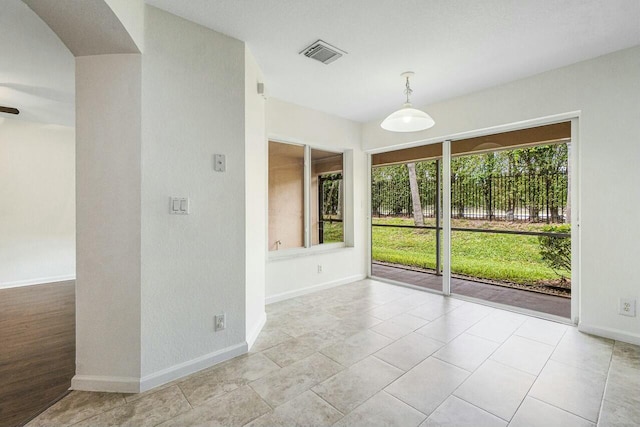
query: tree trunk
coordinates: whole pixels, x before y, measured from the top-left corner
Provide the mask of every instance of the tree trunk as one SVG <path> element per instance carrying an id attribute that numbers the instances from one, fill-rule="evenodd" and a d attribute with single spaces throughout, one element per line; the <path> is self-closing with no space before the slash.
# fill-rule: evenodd
<path id="1" fill-rule="evenodd" d="M 413 210 L 414 222 L 416 226 L 424 226 L 424 221 L 419 194 L 416 174 L 415 169 L 415 163 L 408 163 L 407 166 L 409 173 L 409 180 L 411 193 L 412 203 Z"/>

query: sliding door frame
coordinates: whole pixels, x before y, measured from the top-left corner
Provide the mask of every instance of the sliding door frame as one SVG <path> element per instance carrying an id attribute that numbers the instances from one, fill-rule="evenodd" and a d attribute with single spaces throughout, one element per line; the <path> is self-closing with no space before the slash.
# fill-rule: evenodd
<path id="1" fill-rule="evenodd" d="M 366 150 L 367 155 L 368 221 L 368 264 L 367 271 L 368 277 L 372 277 L 372 251 L 371 180 L 372 155 L 437 143 L 442 143 L 442 205 L 441 213 L 442 217 L 442 295 L 451 296 L 451 158 L 451 144 L 457 140 L 486 136 L 494 134 L 565 122 L 571 122 L 571 151 L 570 160 L 571 200 L 571 308 L 570 323 L 578 324 L 580 315 L 580 205 L 580 162 L 579 125 L 580 111 L 570 112 L 469 131 L 420 140 L 390 147 Z M 485 304 L 543 318 L 567 323 L 567 319 L 544 313 L 467 297 L 463 297 L 453 294 L 457 298 L 481 302 Z M 434 291 L 398 282 L 390 281 L 396 284 L 426 291 Z"/>

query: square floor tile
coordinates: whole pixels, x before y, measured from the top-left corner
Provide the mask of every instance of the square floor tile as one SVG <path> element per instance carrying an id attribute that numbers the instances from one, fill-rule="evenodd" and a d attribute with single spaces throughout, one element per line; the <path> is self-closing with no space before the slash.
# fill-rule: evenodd
<path id="1" fill-rule="evenodd" d="M 454 396 L 450 396 L 447 400 L 438 407 L 419 427 L 503 427 L 507 425 L 507 422 L 493 415 Z"/>
<path id="2" fill-rule="evenodd" d="M 456 318 L 451 318 L 444 316 L 431 322 L 415 331 L 417 333 L 445 343 L 452 340 L 464 332 L 476 322 L 472 320 Z"/>
<path id="3" fill-rule="evenodd" d="M 595 424 L 568 412 L 533 398 L 527 396 L 508 426 L 513 427 L 594 427 Z"/>
<path id="4" fill-rule="evenodd" d="M 192 406 L 196 406 L 200 405 L 207 400 L 224 394 L 281 368 L 262 354 L 258 353 L 247 356 L 238 357 L 197 374 L 188 377 L 183 381 L 179 382 L 178 384 Z"/>
<path id="5" fill-rule="evenodd" d="M 510 338 L 491 356 L 491 360 L 494 360 L 508 366 L 524 371 L 533 375 L 538 375 L 541 371 L 554 350 L 555 347 L 515 335 Z"/>
<path id="6" fill-rule="evenodd" d="M 341 412 L 346 414 L 381 390 L 404 373 L 403 371 L 374 357 L 370 356 L 319 384 L 314 387 L 313 391 Z"/>
<path id="7" fill-rule="evenodd" d="M 489 340 L 465 333 L 463 333 L 435 353 L 434 357 L 452 364 L 468 371 L 473 371 L 478 367 L 498 348 L 499 344 Z"/>
<path id="8" fill-rule="evenodd" d="M 150 394 L 124 406 L 120 406 L 74 425 L 80 427 L 113 426 L 121 426 L 152 427 L 192 409 L 178 386 L 174 385 L 154 393 Z"/>
<path id="9" fill-rule="evenodd" d="M 311 332 L 278 344 L 264 351 L 263 354 L 280 366 L 284 367 L 307 357 L 316 352 L 320 349 L 342 339 L 342 335 L 338 332 L 332 329 L 326 329 L 324 330 Z"/>
<path id="10" fill-rule="evenodd" d="M 432 339 L 416 333 L 411 333 L 375 353 L 374 356 L 405 371 L 410 369 L 431 355 L 436 351 L 442 347 L 444 343 Z"/>
<path id="11" fill-rule="evenodd" d="M 445 362 L 429 357 L 390 385 L 384 390 L 418 410 L 426 415 L 430 414 L 469 376 L 468 372 Z"/>
<path id="12" fill-rule="evenodd" d="M 483 319 L 467 330 L 467 333 L 500 343 L 502 343 L 508 339 L 527 319 L 526 317 L 518 314 L 501 311 L 499 311 Z"/>
<path id="13" fill-rule="evenodd" d="M 565 410 L 593 422 L 596 422 L 605 386 L 606 376 L 551 360 L 549 360 L 537 379 L 530 392 L 530 396 Z"/>
<path id="14" fill-rule="evenodd" d="M 392 339 L 397 339 L 409 334 L 428 323 L 428 321 L 421 318 L 404 313 L 378 324 L 372 327 L 371 330 Z"/>
<path id="15" fill-rule="evenodd" d="M 278 427 L 301 426 L 329 426 L 342 418 L 342 414 L 311 391 L 307 391 L 286 403 L 277 407 L 271 412 L 260 417 L 245 426 L 249 427 Z"/>
<path id="16" fill-rule="evenodd" d="M 29 427 L 43 427 L 71 425 L 106 411 L 125 404 L 126 402 L 122 394 L 116 393 L 97 393 L 77 391 L 72 391 L 70 394 L 50 407 L 28 424 Z"/>
<path id="17" fill-rule="evenodd" d="M 159 425 L 162 427 L 170 427 L 199 426 L 204 425 L 212 427 L 217 426 L 223 427 L 241 426 L 268 412 L 272 409 L 248 386 L 243 386 L 231 392 L 209 401 L 205 404 L 177 416 Z"/>
<path id="18" fill-rule="evenodd" d="M 333 426 L 336 427 L 373 427 L 377 426 L 394 427 L 411 427 L 418 426 L 426 416 L 398 399 L 384 392 L 379 392 L 354 410 Z"/>
<path id="19" fill-rule="evenodd" d="M 458 304 L 452 303 L 453 299 L 448 299 L 442 298 L 442 300 L 435 302 L 429 302 L 407 311 L 407 315 L 408 314 L 425 319 L 430 321 L 434 320 L 455 309 L 460 306 Z"/>
<path id="20" fill-rule="evenodd" d="M 588 335 L 580 332 L 574 328 L 570 328 L 563 337 L 553 353 L 551 359 L 568 365 L 606 375 L 610 364 L 613 351 L 613 341 Z"/>
<path id="21" fill-rule="evenodd" d="M 511 419 L 535 380 L 534 376 L 488 359 L 484 364 L 475 371 L 453 394 L 458 397 L 507 421 Z"/>
<path id="22" fill-rule="evenodd" d="M 262 351 L 272 347 L 278 344 L 291 339 L 292 337 L 286 334 L 277 328 L 266 328 L 261 331 L 253 345 L 250 350 L 253 353 Z"/>
<path id="23" fill-rule="evenodd" d="M 535 318 L 528 318 L 513 334 L 554 346 L 557 345 L 564 334 L 569 328 L 569 326 L 554 322 Z"/>
<path id="24" fill-rule="evenodd" d="M 640 369 L 636 368 L 632 368 L 624 365 L 619 365 L 615 366 L 612 364 L 608 377 L 604 396 L 605 400 L 638 407 L 640 408 Z"/>
<path id="25" fill-rule="evenodd" d="M 341 365 L 318 353 L 316 353 L 306 358 L 251 383 L 250 386 L 266 401 L 273 407 L 278 406 L 296 397 L 322 381 L 332 376 L 343 369 Z"/>
<path id="26" fill-rule="evenodd" d="M 603 403 L 601 416 L 597 426 L 602 427 L 637 427 L 640 423 L 640 408 L 636 405 L 630 405 L 623 403 L 613 402 L 606 400 Z"/>
<path id="27" fill-rule="evenodd" d="M 349 366 L 358 361 L 361 360 L 391 343 L 392 340 L 382 335 L 376 333 L 369 330 L 365 330 L 350 337 L 343 341 L 338 342 L 322 349 L 321 353 L 344 366 Z"/>
<path id="28" fill-rule="evenodd" d="M 621 365 L 629 368 L 640 369 L 640 346 L 626 343 L 618 341 L 616 341 L 614 347 L 612 362 L 612 367 L 617 367 L 615 366 Z"/>

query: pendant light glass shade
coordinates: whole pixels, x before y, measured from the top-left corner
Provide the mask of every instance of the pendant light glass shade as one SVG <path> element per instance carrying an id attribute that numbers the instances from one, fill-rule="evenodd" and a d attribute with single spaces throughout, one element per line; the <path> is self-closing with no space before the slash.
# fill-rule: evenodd
<path id="1" fill-rule="evenodd" d="M 428 114 L 420 110 L 413 108 L 410 103 L 406 103 L 401 109 L 391 114 L 381 123 L 381 127 L 386 130 L 394 132 L 412 132 L 424 130 L 434 126 L 435 122 Z"/>
<path id="2" fill-rule="evenodd" d="M 412 132 L 424 130 L 433 127 L 435 122 L 428 114 L 420 110 L 413 108 L 410 102 L 410 96 L 412 92 L 409 82 L 409 78 L 413 76 L 414 72 L 404 72 L 401 76 L 406 79 L 405 88 L 406 102 L 401 109 L 391 114 L 381 123 L 381 127 L 387 131 L 398 132 Z"/>

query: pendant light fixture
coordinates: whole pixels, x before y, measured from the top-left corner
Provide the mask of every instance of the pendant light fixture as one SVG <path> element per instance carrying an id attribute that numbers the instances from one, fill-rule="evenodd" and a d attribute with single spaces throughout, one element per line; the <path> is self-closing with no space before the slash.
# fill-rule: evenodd
<path id="1" fill-rule="evenodd" d="M 414 72 L 405 72 L 400 75 L 406 79 L 405 89 L 406 101 L 402 108 L 389 115 L 381 124 L 382 128 L 388 131 L 397 132 L 412 132 L 424 130 L 432 127 L 435 123 L 433 119 L 426 113 L 417 109 L 413 108 L 410 102 L 410 97 L 412 90 L 410 87 L 409 78 L 413 76 Z"/>

